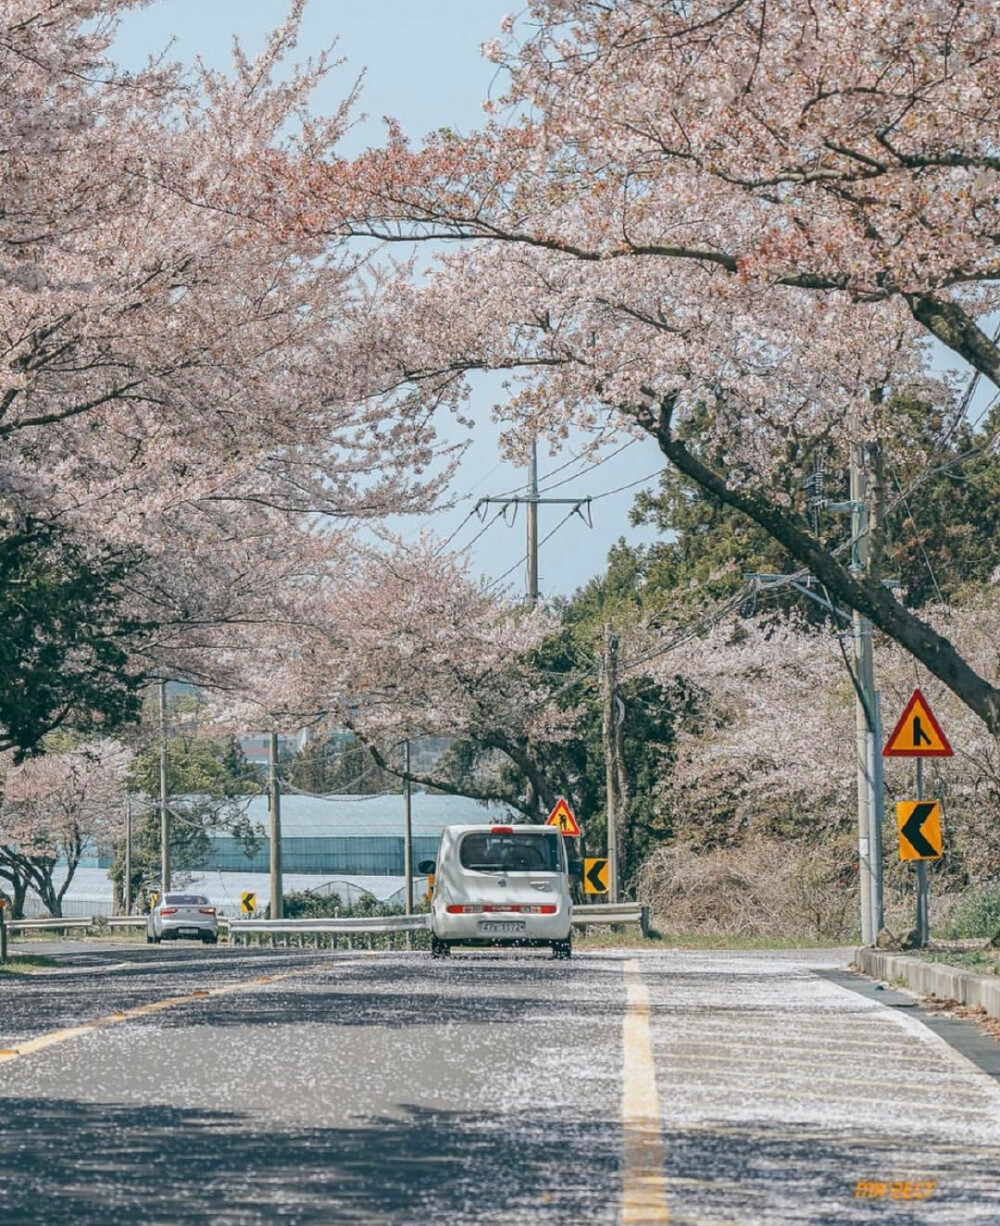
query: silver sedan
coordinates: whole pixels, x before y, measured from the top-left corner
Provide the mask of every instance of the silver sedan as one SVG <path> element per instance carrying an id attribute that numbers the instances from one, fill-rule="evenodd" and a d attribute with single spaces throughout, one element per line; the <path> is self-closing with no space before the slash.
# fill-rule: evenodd
<path id="1" fill-rule="evenodd" d="M 158 943 L 162 940 L 190 938 L 213 944 L 218 942 L 218 923 L 216 909 L 205 896 L 193 894 L 167 893 L 157 904 L 149 914 L 147 922 L 147 943 Z"/>

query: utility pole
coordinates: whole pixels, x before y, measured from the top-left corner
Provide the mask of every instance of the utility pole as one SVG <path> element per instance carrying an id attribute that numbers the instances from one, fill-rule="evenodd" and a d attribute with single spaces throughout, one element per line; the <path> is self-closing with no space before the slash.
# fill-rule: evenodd
<path id="1" fill-rule="evenodd" d="M 408 917 L 413 914 L 413 868 L 412 845 L 412 793 L 410 775 L 411 760 L 410 755 L 410 742 L 408 738 L 404 743 L 404 860 L 405 894 L 405 913 Z"/>
<path id="2" fill-rule="evenodd" d="M 606 769 L 607 854 L 608 860 L 609 894 L 608 901 L 613 904 L 619 901 L 618 793 L 615 717 L 615 705 L 619 640 L 612 632 L 610 623 L 604 624 L 602 681 L 603 703 L 603 741 Z"/>
<path id="3" fill-rule="evenodd" d="M 170 815 L 168 803 L 168 781 L 167 710 L 166 681 L 160 681 L 159 686 L 160 726 L 160 791 L 161 845 L 161 898 L 170 890 Z"/>
<path id="4" fill-rule="evenodd" d="M 269 775 L 269 829 L 270 851 L 270 918 L 274 920 L 283 918 L 283 886 L 281 860 L 280 792 L 277 774 L 278 739 L 277 732 L 273 730 L 270 732 Z"/>
<path id="5" fill-rule="evenodd" d="M 861 898 L 862 942 L 872 945 L 884 924 L 882 877 L 882 834 L 884 810 L 884 791 L 882 770 L 880 702 L 875 686 L 871 622 L 856 611 L 853 615 L 854 665 L 856 688 L 856 732 L 859 862 Z M 870 485 L 868 464 L 878 469 L 878 457 L 870 449 L 867 458 L 860 442 L 853 442 L 850 454 L 850 490 L 852 525 L 852 548 L 851 569 L 857 574 L 866 574 L 878 580 L 881 568 L 879 552 L 872 547 L 882 517 L 881 504 L 883 493 L 877 471 L 873 472 L 875 479 Z M 875 497 L 875 508 L 871 506 L 872 493 Z"/>
<path id="6" fill-rule="evenodd" d="M 872 690 L 871 626 L 867 619 L 855 610 L 852 615 L 854 671 L 856 689 L 855 714 L 858 837 L 861 908 L 862 944 L 873 945 L 876 934 L 873 930 L 873 884 L 871 858 L 871 819 L 869 757 L 869 722 L 867 710 Z M 867 482 L 860 442 L 852 442 L 850 453 L 850 492 L 852 536 L 851 569 L 856 575 L 866 571 L 869 544 L 868 531 Z"/>
<path id="7" fill-rule="evenodd" d="M 884 927 L 883 858 L 883 841 L 885 798 L 882 749 L 883 735 L 881 715 L 881 695 L 875 686 L 874 663 L 869 680 L 871 700 L 869 705 L 871 762 L 869 774 L 872 801 L 870 805 L 870 853 L 873 883 L 872 898 L 872 924 L 875 937 Z M 885 501 L 884 456 L 881 442 L 877 440 L 869 446 L 871 473 L 869 511 L 869 542 L 868 574 L 877 581 L 881 581 L 884 570 L 884 535 Z M 869 626 L 869 651 L 872 643 L 871 630 Z"/>
<path id="8" fill-rule="evenodd" d="M 882 832 L 884 821 L 884 794 L 880 695 L 875 687 L 871 622 L 856 611 L 849 616 L 811 588 L 815 581 L 810 575 L 754 574 L 745 576 L 762 585 L 785 583 L 852 624 L 853 662 L 850 670 L 855 689 L 855 745 L 861 927 L 863 943 L 872 944 L 884 925 Z M 864 448 L 859 441 L 851 444 L 849 463 L 850 493 L 848 502 L 827 502 L 820 488 L 814 489 L 815 508 L 851 515 L 851 571 L 881 581 L 881 528 L 884 512 L 884 487 L 881 457 L 877 443 L 870 448 L 867 459 L 872 474 L 871 489 Z"/>
<path id="9" fill-rule="evenodd" d="M 526 507 L 527 555 L 526 589 L 529 606 L 534 609 L 537 605 L 539 596 L 538 563 L 538 505 L 537 456 L 537 440 L 533 438 L 529 468 L 528 499 Z"/>
<path id="10" fill-rule="evenodd" d="M 124 857 L 124 879 L 123 898 L 124 914 L 130 917 L 132 908 L 132 865 L 131 861 L 132 845 L 132 817 L 130 796 L 127 786 L 124 790 L 125 840 Z"/>
<path id="11" fill-rule="evenodd" d="M 530 607 L 535 608 L 539 598 L 538 555 L 539 549 L 538 526 L 538 508 L 542 505 L 568 505 L 585 520 L 589 527 L 593 525 L 590 516 L 591 498 L 541 498 L 538 491 L 537 464 L 537 442 L 533 440 L 530 460 L 526 495 L 503 497 L 484 497 L 478 500 L 475 510 L 494 504 L 504 508 L 524 504 L 526 508 L 526 599 Z"/>
<path id="12" fill-rule="evenodd" d="M 917 947 L 923 949 L 929 944 L 929 886 L 927 861 L 921 858 L 917 863 L 917 896 L 916 915 Z M 923 775 L 923 757 L 916 757 L 916 799 L 920 801 L 924 800 Z"/>

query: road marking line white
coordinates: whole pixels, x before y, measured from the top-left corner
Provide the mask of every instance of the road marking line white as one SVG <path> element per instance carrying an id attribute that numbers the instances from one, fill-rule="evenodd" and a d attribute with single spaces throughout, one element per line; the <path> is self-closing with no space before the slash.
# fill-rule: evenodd
<path id="1" fill-rule="evenodd" d="M 649 995 L 637 959 L 625 961 L 626 1006 L 623 1028 L 623 1093 L 622 1112 L 624 1136 L 622 1220 L 623 1226 L 660 1226 L 671 1221 L 666 1198 L 666 1180 L 663 1172 L 664 1154 L 660 1109 L 651 1039 Z"/>

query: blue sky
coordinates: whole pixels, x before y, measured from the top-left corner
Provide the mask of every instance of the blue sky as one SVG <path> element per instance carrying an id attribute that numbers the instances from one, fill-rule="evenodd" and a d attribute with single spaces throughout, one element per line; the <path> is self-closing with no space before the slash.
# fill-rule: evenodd
<path id="1" fill-rule="evenodd" d="M 479 55 L 480 44 L 497 34 L 503 15 L 520 7 L 511 0 L 309 0 L 299 47 L 304 57 L 336 41 L 338 55 L 347 62 L 329 77 L 315 97 L 316 109 L 333 110 L 363 70 L 364 78 L 360 109 L 367 117 L 357 123 L 343 151 L 349 154 L 381 141 L 383 116 L 394 116 L 414 140 L 444 125 L 466 131 L 483 121 L 482 101 L 497 89 L 496 68 Z M 603 569 L 608 548 L 622 535 L 633 541 L 651 539 L 650 534 L 629 528 L 627 517 L 636 488 L 610 493 L 659 470 L 662 458 L 654 443 L 643 438 L 594 467 L 592 461 L 572 461 L 573 449 L 552 457 L 540 448 L 539 473 L 541 491 L 557 498 L 599 497 L 593 508 L 593 529 L 572 513 L 565 505 L 540 508 L 540 585 L 543 596 L 567 595 Z M 267 32 L 285 18 L 286 0 L 162 0 L 127 17 L 117 44 L 118 57 L 130 66 L 174 43 L 173 56 L 187 62 L 199 56 L 212 67 L 226 67 L 234 34 L 251 54 L 260 48 Z M 455 481 L 456 507 L 402 528 L 416 532 L 427 525 L 445 538 L 454 532 L 454 549 L 470 544 L 474 568 L 493 580 L 510 571 L 506 581 L 516 592 L 524 583 L 524 513 L 509 527 L 499 518 L 473 542 L 483 525 L 469 514 L 478 497 L 516 492 L 526 480 L 524 471 L 500 462 L 488 409 L 500 392 L 495 381 L 478 389 L 472 413 L 481 422 Z"/>

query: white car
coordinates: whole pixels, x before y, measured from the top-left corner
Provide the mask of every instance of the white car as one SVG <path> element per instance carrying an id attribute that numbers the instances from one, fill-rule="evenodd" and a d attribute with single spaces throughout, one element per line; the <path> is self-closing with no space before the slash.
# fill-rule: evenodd
<path id="1" fill-rule="evenodd" d="M 218 941 L 218 922 L 216 909 L 205 896 L 193 894 L 167 893 L 157 904 L 150 913 L 147 920 L 147 943 L 158 943 L 163 940 L 190 938 L 213 944 Z"/>
<path id="2" fill-rule="evenodd" d="M 555 828 L 537 825 L 447 826 L 443 831 L 436 864 L 424 861 L 419 867 L 421 872 L 435 872 L 431 910 L 432 956 L 448 956 L 453 945 L 492 946 L 497 945 L 550 946 L 557 958 L 570 958 L 572 910 L 568 860 L 563 838 Z"/>

